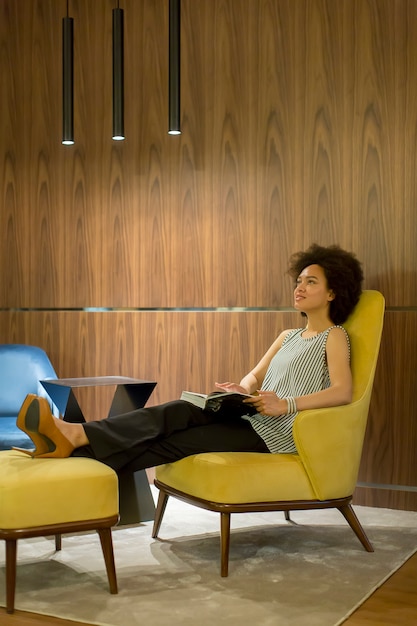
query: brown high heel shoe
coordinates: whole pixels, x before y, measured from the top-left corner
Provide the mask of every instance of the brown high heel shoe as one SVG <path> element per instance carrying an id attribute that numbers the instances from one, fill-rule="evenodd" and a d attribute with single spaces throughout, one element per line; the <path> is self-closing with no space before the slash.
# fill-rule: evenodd
<path id="1" fill-rule="evenodd" d="M 17 417 L 16 424 L 18 428 L 27 434 L 35 445 L 35 449 L 27 449 L 16 447 L 12 447 L 12 449 L 22 452 L 33 457 L 34 456 L 48 452 L 48 446 L 43 437 L 39 434 L 37 429 L 39 424 L 39 406 L 37 401 L 38 397 L 34 394 L 28 394 L 25 399 L 21 407 Z"/>
<path id="2" fill-rule="evenodd" d="M 26 406 L 26 413 L 22 410 L 22 416 L 20 421 L 25 427 L 25 432 L 30 436 L 36 447 L 35 451 L 30 455 L 36 458 L 64 458 L 69 457 L 74 449 L 73 444 L 64 436 L 56 425 L 55 419 L 52 414 L 47 400 L 41 397 L 33 396 Z"/>

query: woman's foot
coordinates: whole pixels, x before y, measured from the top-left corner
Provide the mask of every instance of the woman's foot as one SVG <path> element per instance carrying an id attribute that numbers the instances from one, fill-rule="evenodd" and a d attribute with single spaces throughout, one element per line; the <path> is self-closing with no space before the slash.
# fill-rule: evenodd
<path id="1" fill-rule="evenodd" d="M 26 398 L 19 412 L 17 420 L 17 426 L 27 434 L 31 438 L 35 445 L 35 451 L 25 451 L 32 456 L 39 458 L 65 458 L 70 456 L 75 447 L 71 441 L 63 434 L 57 424 L 60 421 L 53 417 L 47 399 L 30 394 Z"/>

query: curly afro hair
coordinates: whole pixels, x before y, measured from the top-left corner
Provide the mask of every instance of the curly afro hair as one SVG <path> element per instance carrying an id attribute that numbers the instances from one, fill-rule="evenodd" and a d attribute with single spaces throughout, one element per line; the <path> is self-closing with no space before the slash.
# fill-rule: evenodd
<path id="1" fill-rule="evenodd" d="M 323 247 L 314 243 L 307 250 L 295 253 L 290 257 L 288 274 L 296 281 L 301 272 L 310 265 L 317 264 L 324 270 L 328 287 L 335 294 L 335 298 L 330 303 L 330 317 L 335 324 L 341 324 L 347 319 L 359 300 L 362 290 L 363 273 L 361 264 L 353 253 L 345 251 L 337 245 Z"/>

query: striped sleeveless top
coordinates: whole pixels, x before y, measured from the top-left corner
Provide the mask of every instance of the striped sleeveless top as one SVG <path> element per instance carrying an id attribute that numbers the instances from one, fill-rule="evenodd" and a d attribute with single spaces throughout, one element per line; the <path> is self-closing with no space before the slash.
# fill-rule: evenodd
<path id="1" fill-rule="evenodd" d="M 281 398 L 290 396 L 297 397 L 313 393 L 329 387 L 330 381 L 326 356 L 326 341 L 333 326 L 315 336 L 308 338 L 301 337 L 306 328 L 295 329 L 289 332 L 285 338 L 281 347 L 271 361 L 267 370 L 262 386 L 262 390 L 273 391 Z M 253 428 L 265 442 L 271 453 L 297 453 L 293 438 L 292 431 L 293 424 L 298 412 L 294 413 L 275 417 L 258 414 L 251 416 L 246 415 L 242 417 L 250 422 Z M 336 326 L 343 329 L 349 342 L 348 334 L 342 326 Z"/>

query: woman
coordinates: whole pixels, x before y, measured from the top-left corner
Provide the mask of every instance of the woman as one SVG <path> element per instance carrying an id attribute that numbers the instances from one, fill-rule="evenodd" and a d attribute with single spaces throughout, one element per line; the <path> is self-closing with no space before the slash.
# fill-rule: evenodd
<path id="1" fill-rule="evenodd" d="M 45 399 L 31 395 L 26 398 L 17 419 L 17 425 L 31 437 L 36 449 L 28 453 L 38 457 L 88 456 L 99 460 L 116 470 L 127 469 L 134 471 L 177 460 L 192 454 L 216 451 L 246 451 L 272 453 L 296 453 L 292 432 L 292 426 L 298 411 L 347 404 L 352 398 L 349 337 L 341 324 L 345 321 L 359 300 L 363 276 L 361 265 L 354 255 L 336 246 L 322 247 L 314 243 L 308 250 L 294 254 L 290 259 L 289 273 L 295 279 L 294 306 L 306 318 L 307 324 L 301 328 L 285 330 L 277 338 L 259 362 L 238 384 L 232 382 L 216 383 L 217 388 L 224 391 L 240 391 L 253 396 L 243 401 L 256 408 L 255 415 L 246 415 L 244 410 L 236 414 L 205 411 L 190 403 L 179 400 L 154 407 L 144 408 L 98 421 L 76 424 L 54 418 Z"/>

